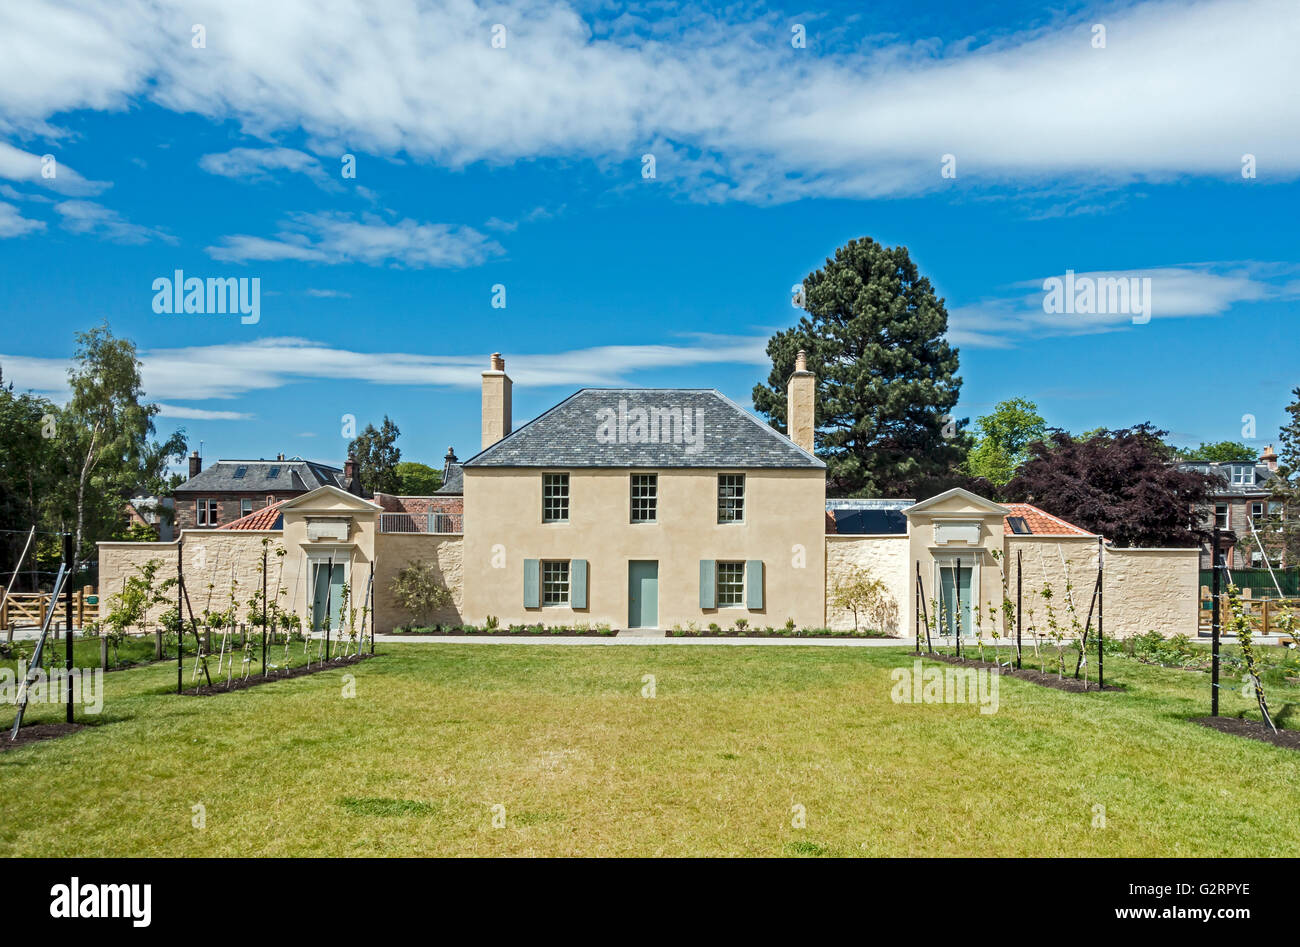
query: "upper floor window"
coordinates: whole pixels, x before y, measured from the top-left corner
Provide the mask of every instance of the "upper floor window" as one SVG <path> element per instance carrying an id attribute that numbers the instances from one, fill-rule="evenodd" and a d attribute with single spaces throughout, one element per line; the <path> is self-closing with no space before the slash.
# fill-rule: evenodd
<path id="1" fill-rule="evenodd" d="M 543 560 L 542 565 L 542 606 L 551 606 L 567 605 L 570 601 L 570 562 L 563 560 Z"/>
<path id="2" fill-rule="evenodd" d="M 650 523 L 657 521 L 657 474 L 632 474 L 631 479 L 631 523 Z"/>
<path id="3" fill-rule="evenodd" d="M 197 499 L 196 504 L 196 526 L 216 526 L 218 521 L 218 503 L 216 499 Z"/>
<path id="4" fill-rule="evenodd" d="M 718 561 L 717 566 L 717 602 L 719 607 L 742 605 L 744 600 L 744 562 L 734 562 Z"/>
<path id="5" fill-rule="evenodd" d="M 1253 485 L 1255 482 L 1255 470 L 1253 465 L 1236 465 L 1232 466 L 1231 481 L 1233 485 Z"/>
<path id="6" fill-rule="evenodd" d="M 543 477 L 543 522 L 567 522 L 569 518 L 569 473 L 545 473 Z"/>
<path id="7" fill-rule="evenodd" d="M 241 498 L 241 516 L 251 515 L 253 502 L 251 498 Z"/>
<path id="8" fill-rule="evenodd" d="M 1215 524 L 1218 528 L 1226 530 L 1230 528 L 1229 507 L 1227 503 L 1215 503 Z"/>
<path id="9" fill-rule="evenodd" d="M 1266 515 L 1265 504 L 1264 502 L 1251 502 L 1251 519 L 1257 521 Z"/>
<path id="10" fill-rule="evenodd" d="M 718 523 L 744 522 L 744 514 L 745 478 L 743 474 L 719 474 L 718 479 Z"/>

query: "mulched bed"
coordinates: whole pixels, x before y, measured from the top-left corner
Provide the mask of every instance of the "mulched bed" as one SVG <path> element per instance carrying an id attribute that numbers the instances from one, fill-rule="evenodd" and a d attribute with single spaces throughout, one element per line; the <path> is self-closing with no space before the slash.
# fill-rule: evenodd
<path id="1" fill-rule="evenodd" d="M 1232 717 L 1202 717 L 1193 719 L 1193 722 L 1217 731 L 1269 743 L 1279 747 L 1300 751 L 1300 730 L 1280 730 L 1275 733 L 1261 721 Z"/>
<path id="2" fill-rule="evenodd" d="M 30 744 L 53 739 L 70 734 L 85 728 L 85 724 L 51 723 L 49 724 L 35 724 L 20 728 L 16 740 L 10 742 L 8 726 L 0 736 L 0 752 Z"/>
<path id="3" fill-rule="evenodd" d="M 236 677 L 231 680 L 228 687 L 224 680 L 219 681 L 214 677 L 214 684 L 189 689 L 181 692 L 184 696 L 211 696 L 227 693 L 277 681 L 305 676 L 342 667 L 350 666 L 376 656 L 366 653 L 351 655 L 345 658 L 328 660 L 323 666 L 318 664 L 298 666 L 263 677 L 260 671 L 254 671 L 246 680 Z"/>
<path id="4" fill-rule="evenodd" d="M 927 655 L 923 653 L 921 657 L 927 657 L 946 663 L 969 667 L 995 670 L 1000 674 L 1031 682 L 1042 686 L 1074 693 L 1106 691 L 1107 692 L 1121 691 L 1125 688 L 1108 684 L 1101 688 L 1092 680 L 1086 682 L 1073 678 L 1072 671 L 1067 670 L 1067 676 L 1059 679 L 1055 673 L 1044 673 L 1038 670 L 1026 668 L 1017 669 L 1000 666 L 993 662 L 962 658 L 938 653 Z"/>

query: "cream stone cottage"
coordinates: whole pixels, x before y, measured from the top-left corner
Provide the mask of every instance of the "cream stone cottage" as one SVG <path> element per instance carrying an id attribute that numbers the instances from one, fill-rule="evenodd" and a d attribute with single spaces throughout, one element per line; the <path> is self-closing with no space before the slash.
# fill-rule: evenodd
<path id="1" fill-rule="evenodd" d="M 1096 536 L 1028 504 L 1000 505 L 958 488 L 925 500 L 826 500 L 826 465 L 813 454 L 815 379 L 801 356 L 787 388 L 791 438 L 779 433 L 714 389 L 582 389 L 518 429 L 512 425 L 512 384 L 499 353 L 482 374 L 482 450 L 460 463 L 449 451 L 443 491 L 432 497 L 363 497 L 327 484 L 215 530 L 185 531 L 180 535 L 190 588 L 228 588 L 233 579 L 248 595 L 258 583 L 264 537 L 287 552 L 273 559 L 271 585 L 286 589 L 284 604 L 320 628 L 327 608 L 336 609 L 346 587 L 356 603 L 373 590 L 376 628 L 382 632 L 409 622 L 388 591 L 396 573 L 413 560 L 431 562 L 454 597 L 452 606 L 429 620 L 473 624 L 609 625 L 626 631 L 747 622 L 750 626 L 853 627 L 853 618 L 830 605 L 842 579 L 862 569 L 885 582 L 893 606 L 881 630 L 901 636 L 913 634 L 920 602 L 933 603 L 962 634 L 989 633 L 974 604 L 995 605 L 1018 581 L 1021 595 L 1031 597 L 1048 582 L 1062 595 L 1067 579 L 1085 601 L 1104 554 L 1108 634 L 1196 632 L 1197 550 L 1111 549 Z M 101 604 L 147 559 L 176 560 L 174 543 L 101 543 Z"/>

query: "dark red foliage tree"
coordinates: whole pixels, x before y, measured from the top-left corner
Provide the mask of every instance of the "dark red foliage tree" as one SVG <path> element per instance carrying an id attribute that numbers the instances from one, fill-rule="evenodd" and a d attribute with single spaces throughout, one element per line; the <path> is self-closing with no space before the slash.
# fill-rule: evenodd
<path id="1" fill-rule="evenodd" d="M 1004 491 L 1007 499 L 1034 503 L 1050 513 L 1103 536 L 1116 546 L 1185 547 L 1197 545 L 1206 535 L 1195 508 L 1209 501 L 1212 479 L 1201 474 L 1180 471 L 1169 463 L 1169 452 L 1161 439 L 1166 433 L 1145 422 L 1134 427 L 1097 432 L 1078 440 L 1063 430 L 1053 429 L 1045 440 L 1029 445 L 1030 456 Z"/>

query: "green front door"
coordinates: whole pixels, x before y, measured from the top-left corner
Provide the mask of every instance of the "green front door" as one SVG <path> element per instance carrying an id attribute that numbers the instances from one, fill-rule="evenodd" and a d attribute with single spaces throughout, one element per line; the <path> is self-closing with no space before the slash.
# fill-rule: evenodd
<path id="1" fill-rule="evenodd" d="M 657 593 L 658 561 L 629 561 L 629 607 L 628 628 L 653 628 L 658 626 Z"/>
<path id="2" fill-rule="evenodd" d="M 951 635 L 957 627 L 964 637 L 973 634 L 972 615 L 972 565 L 957 565 L 955 560 L 939 560 L 937 564 L 939 571 L 938 585 L 940 593 L 938 616 L 940 634 Z"/>
<path id="3" fill-rule="evenodd" d="M 315 562 L 313 566 L 312 630 L 318 632 L 324 630 L 324 618 L 328 607 L 331 618 L 330 627 L 333 633 L 337 633 L 343 622 L 342 594 L 345 580 L 345 564 L 341 562 L 334 563 L 331 570 L 329 562 Z"/>

